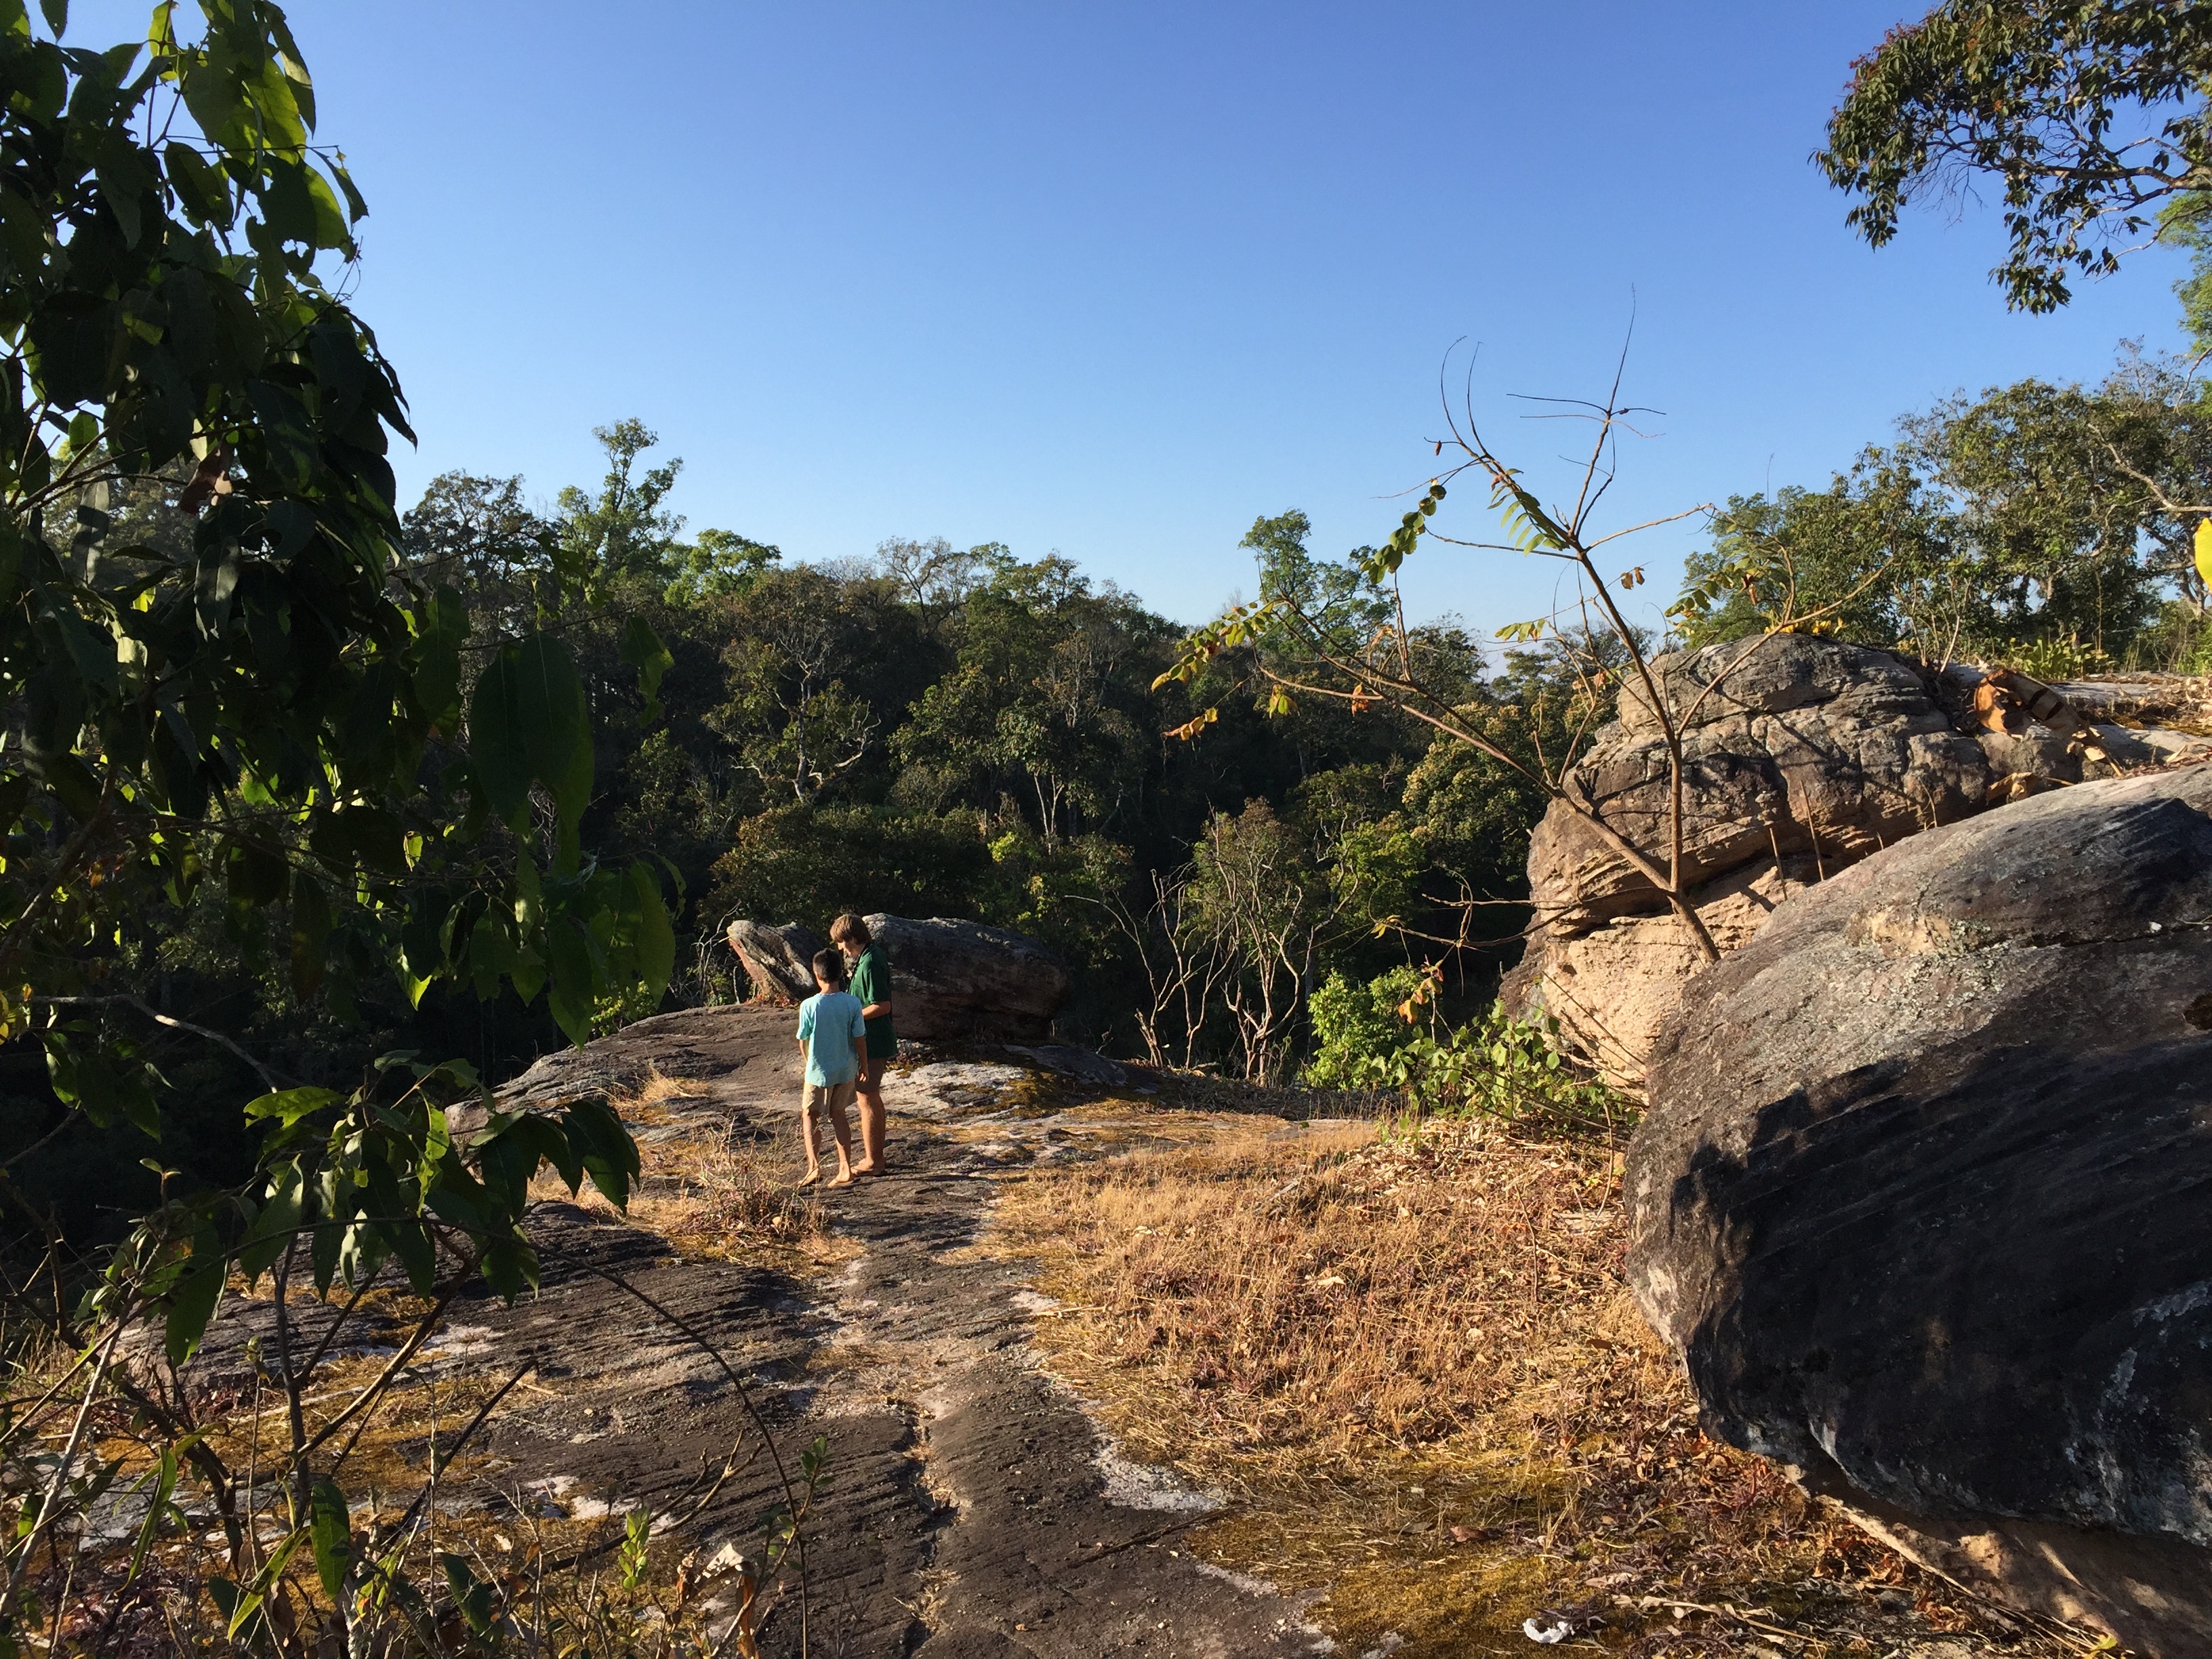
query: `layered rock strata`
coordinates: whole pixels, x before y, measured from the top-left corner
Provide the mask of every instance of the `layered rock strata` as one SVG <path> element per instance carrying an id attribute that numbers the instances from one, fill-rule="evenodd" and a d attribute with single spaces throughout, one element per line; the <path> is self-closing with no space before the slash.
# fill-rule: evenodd
<path id="1" fill-rule="evenodd" d="M 1894 656 L 1806 636 L 1781 635 L 1658 659 L 1655 675 L 1683 738 L 1683 866 L 1699 915 L 1723 952 L 1747 943 L 1782 900 L 1891 843 L 1979 811 L 1989 803 L 1994 774 L 1990 758 L 1939 702 L 1931 681 Z M 1650 880 L 1570 805 L 1555 801 L 1533 836 L 1528 870 L 1537 930 L 1504 989 L 1509 1008 L 1549 1012 L 1566 1044 L 1624 1086 L 1636 1087 L 1659 1025 L 1705 957 Z M 1618 720 L 1600 731 L 1567 787 L 1607 825 L 1664 868 L 1673 827 L 1666 731 L 1638 684 L 1622 694 Z"/>
<path id="2" fill-rule="evenodd" d="M 1747 945 L 1784 899 L 1904 839 L 2007 803 L 2087 781 L 2212 756 L 2212 694 L 2204 682 L 2167 676 L 2045 685 L 2002 672 L 1956 665 L 1940 672 L 1892 653 L 1785 634 L 1662 657 L 1653 664 L 1661 694 L 1682 737 L 1685 768 L 1683 855 L 1692 902 L 1723 955 Z M 1572 806 L 1555 801 L 1533 836 L 1528 871 L 1535 924 L 1522 960 L 1500 988 L 1510 1012 L 1555 1018 L 1563 1045 L 1627 1091 L 1638 1091 L 1658 1030 L 1706 957 L 1654 885 Z M 1615 721 L 1599 731 L 1567 786 L 1575 797 L 1663 870 L 1672 833 L 1667 733 L 1641 684 L 1629 681 Z"/>

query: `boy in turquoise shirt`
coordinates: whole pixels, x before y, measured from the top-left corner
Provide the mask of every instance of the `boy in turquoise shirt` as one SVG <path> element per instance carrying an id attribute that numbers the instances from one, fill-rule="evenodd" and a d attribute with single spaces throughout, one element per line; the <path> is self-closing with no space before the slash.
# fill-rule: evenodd
<path id="1" fill-rule="evenodd" d="M 840 1171 L 830 1186 L 849 1187 L 854 1178 L 850 1158 L 852 1134 L 848 1112 L 865 1056 L 866 1029 L 860 1000 L 844 991 L 844 963 L 838 951 L 817 952 L 811 963 L 818 993 L 801 1004 L 797 1036 L 805 1068 L 800 1113 L 807 1170 L 799 1185 L 814 1184 L 821 1176 L 817 1145 L 818 1113 L 825 1106 L 832 1121 Z"/>

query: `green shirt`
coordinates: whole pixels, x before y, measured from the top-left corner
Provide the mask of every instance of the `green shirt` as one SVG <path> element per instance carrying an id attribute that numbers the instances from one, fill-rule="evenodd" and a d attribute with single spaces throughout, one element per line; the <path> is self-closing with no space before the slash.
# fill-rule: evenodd
<path id="1" fill-rule="evenodd" d="M 890 967 L 880 948 L 871 944 L 854 964 L 848 991 L 864 1006 L 891 1003 L 891 989 Z M 892 1017 L 888 1013 L 866 1019 L 866 1052 L 871 1058 L 895 1057 L 896 1048 Z"/>

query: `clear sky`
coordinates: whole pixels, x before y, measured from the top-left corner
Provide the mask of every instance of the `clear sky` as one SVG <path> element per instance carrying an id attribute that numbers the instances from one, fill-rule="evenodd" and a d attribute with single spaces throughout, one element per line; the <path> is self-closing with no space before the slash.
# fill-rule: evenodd
<path id="1" fill-rule="evenodd" d="M 1622 522 L 1789 482 L 1819 485 L 1908 408 L 2020 376 L 2098 377 L 2124 336 L 2174 344 L 2176 255 L 2154 249 L 2053 319 L 2009 315 L 1986 276 L 2000 245 L 1995 210 L 1923 211 L 1880 254 L 1845 233 L 1845 204 L 1808 161 L 1852 59 L 1907 13 L 1893 0 L 1389 4 L 568 4 L 556 0 L 295 0 L 290 11 L 319 88 L 322 138 L 342 145 L 371 205 L 356 300 L 402 374 L 422 443 L 398 467 L 406 500 L 443 469 L 524 475 L 536 494 L 598 477 L 592 426 L 637 415 L 686 463 L 673 506 L 811 560 L 861 555 L 893 535 L 1004 541 L 1025 557 L 1058 549 L 1178 619 L 1199 620 L 1252 581 L 1237 540 L 1256 514 L 1304 507 L 1324 554 L 1385 537 L 1403 507 L 1385 498 L 1428 477 L 1440 364 L 1455 340 L 1478 343 L 1477 409 L 1540 478 L 1573 434 L 1521 420 L 1509 394 L 1600 392 L 1635 311 L 1627 390 L 1664 412 L 1623 455 Z M 1407 572 L 1416 605 L 1488 627 L 1542 609 L 1555 574 L 1539 562 L 1426 548 Z M 1693 529 L 1658 532 L 1639 551 L 1662 604 Z M 1474 532 L 1485 520 L 1471 488 L 1445 526 Z"/>

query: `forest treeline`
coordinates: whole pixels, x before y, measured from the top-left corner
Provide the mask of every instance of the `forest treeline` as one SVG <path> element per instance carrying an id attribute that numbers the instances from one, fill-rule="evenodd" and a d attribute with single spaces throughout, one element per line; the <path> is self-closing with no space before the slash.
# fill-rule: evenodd
<path id="1" fill-rule="evenodd" d="M 629 420 L 599 431 L 609 468 L 596 490 L 565 489 L 550 512 L 532 511 L 520 478 L 447 474 L 406 517 L 408 548 L 424 580 L 456 589 L 489 639 L 512 617 L 546 613 L 555 557 L 581 558 L 594 574 L 589 598 L 544 617 L 573 647 L 591 693 L 602 787 L 584 820 L 585 841 L 605 858 L 664 860 L 682 895 L 678 998 L 705 1001 L 737 994 L 724 932 L 735 916 L 822 924 L 841 909 L 969 916 L 1042 938 L 1079 970 L 1067 1036 L 1125 1052 L 1269 1077 L 1297 1052 L 1305 996 L 1332 969 L 1370 974 L 1407 957 L 1404 931 L 1443 933 L 1467 898 L 1512 896 L 1529 805 L 1436 758 L 1413 722 L 1314 706 L 1275 717 L 1233 692 L 1243 666 L 1226 659 L 1208 683 L 1158 683 L 1186 629 L 1055 553 L 1026 559 L 1004 545 L 893 539 L 863 558 L 809 564 L 728 532 L 688 533 L 668 504 L 680 463 L 645 464 L 653 434 Z M 1245 540 L 1262 581 L 1311 588 L 1352 627 L 1373 624 L 1383 597 L 1340 564 L 1314 557 L 1304 514 L 1259 520 Z M 1472 700 L 1512 695 L 1515 680 L 1486 678 L 1479 644 L 1449 621 L 1424 630 Z M 628 641 L 641 618 L 667 654 L 652 705 L 641 696 Z M 1214 702 L 1226 710 L 1200 734 L 1178 729 Z"/>

